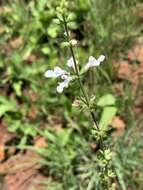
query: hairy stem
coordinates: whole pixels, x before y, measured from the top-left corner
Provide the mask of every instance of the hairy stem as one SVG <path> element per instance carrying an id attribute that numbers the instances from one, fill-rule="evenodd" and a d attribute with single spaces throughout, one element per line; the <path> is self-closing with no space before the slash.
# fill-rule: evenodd
<path id="1" fill-rule="evenodd" d="M 67 40 L 69 43 L 71 55 L 72 57 L 74 62 L 75 72 L 77 76 L 80 88 L 82 92 L 85 99 L 86 104 L 89 109 L 90 114 L 93 120 L 96 130 L 100 131 L 100 129 L 96 119 L 96 117 L 93 111 L 91 111 L 90 107 L 90 103 L 89 98 L 84 88 L 81 80 L 79 71 L 76 60 L 72 44 L 70 42 L 70 37 L 68 29 L 66 20 L 64 14 L 63 16 L 63 21 L 66 34 L 67 38 Z M 100 144 L 100 148 L 101 146 L 102 150 L 104 150 L 103 141 L 102 137 L 101 136 L 99 142 Z"/>
<path id="2" fill-rule="evenodd" d="M 100 129 L 98 123 L 96 119 L 95 113 L 91 110 L 90 105 L 90 101 L 88 95 L 85 90 L 83 85 L 82 82 L 80 75 L 79 69 L 77 63 L 75 56 L 75 53 L 74 52 L 72 43 L 70 41 L 70 37 L 68 29 L 66 19 L 64 14 L 63 17 L 63 22 L 66 34 L 67 40 L 69 42 L 69 46 L 72 58 L 73 58 L 74 65 L 75 71 L 74 69 L 76 76 L 77 76 L 79 85 L 85 100 L 84 102 L 88 108 L 89 111 L 92 118 L 93 122 L 95 126 L 95 128 L 99 133 L 100 131 Z M 102 149 L 104 155 L 105 152 L 105 147 L 103 141 L 103 137 L 101 136 L 99 136 L 99 146 L 101 151 Z M 107 190 L 109 190 L 109 180 L 108 182 L 107 180 L 106 185 Z M 106 171 L 108 174 L 108 166 L 106 166 Z"/>

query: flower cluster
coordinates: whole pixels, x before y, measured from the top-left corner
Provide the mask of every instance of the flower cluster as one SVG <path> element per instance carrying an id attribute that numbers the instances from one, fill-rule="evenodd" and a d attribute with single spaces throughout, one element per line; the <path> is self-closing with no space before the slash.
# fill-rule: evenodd
<path id="1" fill-rule="evenodd" d="M 57 92 L 61 93 L 65 87 L 67 88 L 69 84 L 69 83 L 73 78 L 70 74 L 70 73 L 65 70 L 64 70 L 59 67 L 55 67 L 54 70 L 47 70 L 45 73 L 45 77 L 49 78 L 53 77 L 54 78 L 58 78 L 58 77 L 64 80 L 63 82 L 59 82 L 57 88 Z M 74 63 L 73 58 L 70 58 L 67 63 L 68 67 L 70 67 L 74 68 Z"/>
<path id="2" fill-rule="evenodd" d="M 59 78 L 63 79 L 63 82 L 59 82 L 57 88 L 57 92 L 61 93 L 65 87 L 67 88 L 69 84 L 70 81 L 74 79 L 73 78 L 70 73 L 65 70 L 64 70 L 59 67 L 55 67 L 54 70 L 47 70 L 45 73 L 45 77 L 49 78 L 53 77 L 54 78 Z M 90 56 L 88 62 L 85 66 L 85 70 L 87 70 L 91 67 L 97 66 L 101 65 L 99 64 L 104 61 L 105 57 L 104 55 L 100 55 L 98 59 L 97 59 L 92 56 Z M 75 65 L 77 62 L 77 60 L 75 64 L 73 58 L 71 57 L 67 62 L 67 66 L 73 68 L 74 72 L 75 70 Z"/>

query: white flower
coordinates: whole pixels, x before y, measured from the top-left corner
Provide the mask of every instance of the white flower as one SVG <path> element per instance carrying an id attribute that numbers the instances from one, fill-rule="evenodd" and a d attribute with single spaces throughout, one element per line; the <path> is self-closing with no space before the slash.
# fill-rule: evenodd
<path id="1" fill-rule="evenodd" d="M 97 59 L 92 56 L 90 56 L 87 64 L 86 63 L 85 69 L 89 69 L 90 67 L 99 66 L 101 63 L 102 62 L 104 61 L 105 57 L 104 55 L 100 55 L 98 59 Z"/>
<path id="2" fill-rule="evenodd" d="M 63 75 L 62 78 L 63 80 L 64 78 L 64 81 L 59 83 L 59 85 L 57 87 L 57 92 L 59 92 L 60 93 L 64 91 L 62 90 L 66 87 L 67 88 L 69 84 L 69 83 L 72 79 L 72 77 L 67 75 Z"/>
<path id="3" fill-rule="evenodd" d="M 57 87 L 57 92 L 61 93 L 65 87 L 67 88 L 69 84 L 69 83 L 72 79 L 72 76 L 71 78 L 70 73 L 66 72 L 68 71 L 63 70 L 59 67 L 55 67 L 54 70 L 47 70 L 45 73 L 45 77 L 49 78 L 54 77 L 52 78 L 57 78 L 59 77 L 64 80 L 63 82 L 59 82 L 59 85 Z"/>
<path id="4" fill-rule="evenodd" d="M 55 67 L 54 70 L 47 70 L 45 73 L 45 77 L 49 78 L 53 77 L 56 78 L 66 74 L 68 74 L 68 72 L 64 70 L 63 70 L 59 67 Z"/>
<path id="5" fill-rule="evenodd" d="M 72 56 L 67 62 L 67 66 L 70 67 L 75 68 L 75 66 L 74 61 Z"/>
<path id="6" fill-rule="evenodd" d="M 67 65 L 69 67 L 73 67 L 71 68 L 75 69 L 75 65 L 73 57 L 72 56 L 69 60 L 68 58 Z M 76 59 L 76 64 L 78 64 L 78 61 Z"/>

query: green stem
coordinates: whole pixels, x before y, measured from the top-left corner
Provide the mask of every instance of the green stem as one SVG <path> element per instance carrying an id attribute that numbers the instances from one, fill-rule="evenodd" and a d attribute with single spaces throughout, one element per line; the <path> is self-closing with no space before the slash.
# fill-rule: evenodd
<path id="1" fill-rule="evenodd" d="M 63 19 L 65 31 L 67 36 L 67 41 L 69 42 L 70 46 L 71 55 L 73 59 L 74 62 L 75 72 L 77 76 L 80 87 L 81 90 L 85 99 L 86 103 L 86 104 L 89 109 L 90 114 L 94 122 L 95 126 L 98 131 L 100 130 L 99 127 L 99 126 L 96 120 L 96 117 L 93 111 L 90 110 L 90 104 L 88 96 L 84 88 L 81 80 L 79 71 L 76 60 L 73 48 L 71 43 L 70 42 L 70 36 L 68 30 L 67 23 L 64 15 L 63 14 Z M 100 138 L 100 144 L 102 148 L 103 146 L 103 141 L 101 137 Z"/>
<path id="2" fill-rule="evenodd" d="M 67 37 L 67 39 L 70 44 L 70 49 L 71 53 L 74 63 L 76 75 L 77 75 L 80 87 L 85 98 L 87 106 L 91 105 L 89 104 L 89 100 L 87 95 L 84 89 L 81 81 L 79 72 L 77 64 L 74 53 L 72 45 L 70 42 L 70 38 L 67 25 L 66 20 L 64 14 L 63 16 L 64 24 Z"/>
<path id="3" fill-rule="evenodd" d="M 69 43 L 69 44 L 71 55 L 73 59 L 75 69 L 75 73 L 78 79 L 79 85 L 85 99 L 85 104 L 86 104 L 88 108 L 93 121 L 96 129 L 99 133 L 100 131 L 100 129 L 96 119 L 96 117 L 93 111 L 91 111 L 90 107 L 90 103 L 89 98 L 83 86 L 80 76 L 79 70 L 77 64 L 77 63 L 74 52 L 72 44 L 70 42 L 70 35 L 69 35 L 66 19 L 64 14 L 63 16 L 63 22 L 67 38 L 67 40 Z M 103 151 L 104 153 L 105 149 L 103 142 L 103 139 L 100 135 L 99 141 L 99 145 L 102 151 Z M 106 186 L 107 184 L 107 189 L 109 189 L 109 186 L 107 182 Z"/>

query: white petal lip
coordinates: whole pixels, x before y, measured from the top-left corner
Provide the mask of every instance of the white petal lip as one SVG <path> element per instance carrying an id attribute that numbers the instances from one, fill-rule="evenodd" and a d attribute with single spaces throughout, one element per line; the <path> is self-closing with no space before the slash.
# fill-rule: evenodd
<path id="1" fill-rule="evenodd" d="M 63 88 L 62 85 L 59 84 L 57 87 L 57 91 L 58 93 L 62 93 L 63 92 Z"/>
<path id="2" fill-rule="evenodd" d="M 55 78 L 59 77 L 65 81 L 58 83 L 57 90 L 57 92 L 61 93 L 65 87 L 67 88 L 69 84 L 69 83 L 72 79 L 72 78 L 68 72 L 64 70 L 59 67 L 55 67 L 54 70 L 47 70 L 45 73 L 45 77 L 49 78 L 53 77 Z"/>
<path id="3" fill-rule="evenodd" d="M 97 59 L 92 56 L 90 56 L 88 62 L 85 66 L 85 69 L 89 69 L 90 67 L 99 66 L 101 63 L 102 62 L 104 61 L 105 57 L 104 55 L 100 55 L 98 59 Z"/>
<path id="4" fill-rule="evenodd" d="M 70 67 L 75 68 L 74 61 L 72 57 L 67 61 L 67 66 Z"/>
<path id="5" fill-rule="evenodd" d="M 59 67 L 55 67 L 54 72 L 56 76 L 57 77 L 61 76 L 68 73 L 67 72 L 67 71 L 64 70 Z"/>
<path id="6" fill-rule="evenodd" d="M 103 62 L 105 60 L 105 56 L 104 55 L 100 55 L 98 59 L 99 62 Z"/>
<path id="7" fill-rule="evenodd" d="M 67 88 L 69 84 L 69 83 L 72 79 L 72 77 L 65 75 L 64 74 L 62 78 L 65 80 L 62 82 L 61 81 L 57 87 L 57 92 L 61 93 L 65 87 Z"/>
<path id="8" fill-rule="evenodd" d="M 56 77 L 55 72 L 52 70 L 48 70 L 46 71 L 44 76 L 48 78 L 55 77 Z"/>
<path id="9" fill-rule="evenodd" d="M 89 57 L 89 63 L 88 61 L 89 65 L 94 66 L 98 66 L 100 64 L 98 60 L 92 56 Z"/>
<path id="10" fill-rule="evenodd" d="M 50 78 L 52 77 L 56 78 L 61 76 L 65 74 L 68 74 L 67 71 L 63 70 L 59 67 L 55 67 L 54 70 L 47 70 L 45 73 L 45 77 Z"/>

